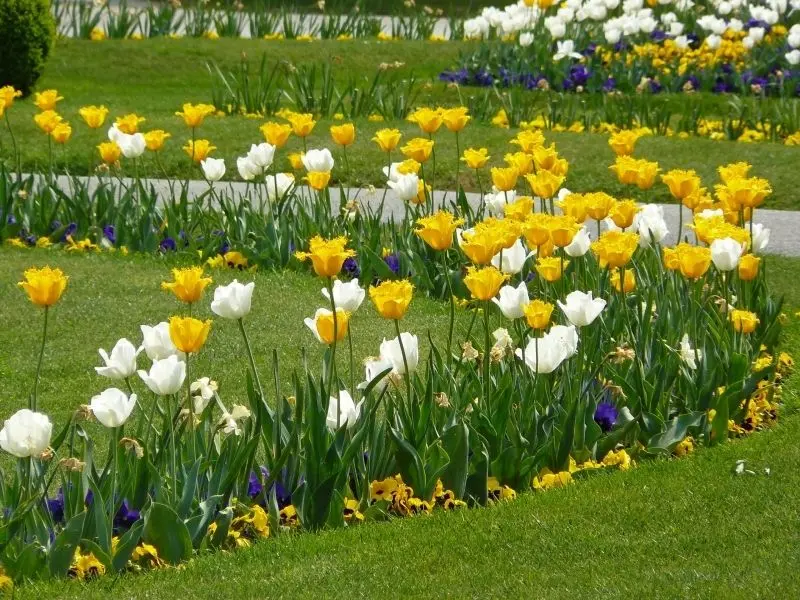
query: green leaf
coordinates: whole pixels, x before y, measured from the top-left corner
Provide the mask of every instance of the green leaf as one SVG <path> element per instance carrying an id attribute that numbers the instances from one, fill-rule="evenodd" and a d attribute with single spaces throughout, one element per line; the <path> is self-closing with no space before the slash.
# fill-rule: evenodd
<path id="1" fill-rule="evenodd" d="M 145 514 L 143 536 L 146 541 L 156 547 L 160 557 L 169 563 L 175 565 L 191 557 L 193 549 L 191 536 L 185 524 L 173 509 L 163 503 L 153 503 Z"/>
<path id="2" fill-rule="evenodd" d="M 177 513 L 180 518 L 185 519 L 189 514 L 197 485 L 197 480 L 202 458 L 198 458 L 188 473 L 186 473 L 184 480 L 184 487 L 181 499 L 178 505 Z"/>
<path id="3" fill-rule="evenodd" d="M 664 432 L 654 436 L 649 440 L 646 446 L 649 451 L 662 451 L 671 452 L 675 445 L 686 437 L 690 428 L 698 426 L 702 421 L 704 414 L 703 412 L 695 412 L 681 415 L 674 418 L 668 422 L 668 427 Z"/>
<path id="4" fill-rule="evenodd" d="M 120 539 L 118 543 L 112 559 L 113 570 L 118 573 L 122 571 L 126 568 L 129 559 L 142 537 L 144 526 L 144 521 L 140 518 Z"/>
<path id="5" fill-rule="evenodd" d="M 442 473 L 442 480 L 445 488 L 453 490 L 457 498 L 463 498 L 465 494 L 469 462 L 469 431 L 465 423 L 459 423 L 445 431 L 440 438 L 443 446 L 449 457 L 449 463 Z"/>
<path id="6" fill-rule="evenodd" d="M 84 524 L 87 513 L 83 511 L 69 520 L 65 527 L 57 537 L 48 554 L 48 564 L 51 575 L 55 577 L 62 577 L 66 575 L 74 557 L 75 551 L 83 533 Z"/>

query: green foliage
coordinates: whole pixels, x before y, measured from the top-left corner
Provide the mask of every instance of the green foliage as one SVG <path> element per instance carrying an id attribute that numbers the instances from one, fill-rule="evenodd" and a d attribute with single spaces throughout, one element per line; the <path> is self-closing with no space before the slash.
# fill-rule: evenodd
<path id="1" fill-rule="evenodd" d="M 49 2 L 45 0 L 0 0 L 0 66 L 0 86 L 11 85 L 26 95 L 30 93 L 43 71 L 55 37 L 55 24 L 50 12 Z"/>

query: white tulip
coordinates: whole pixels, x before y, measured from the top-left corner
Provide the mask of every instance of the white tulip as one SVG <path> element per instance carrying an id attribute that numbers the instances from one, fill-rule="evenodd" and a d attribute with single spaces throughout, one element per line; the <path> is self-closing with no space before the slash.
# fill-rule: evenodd
<path id="1" fill-rule="evenodd" d="M 248 156 L 237 158 L 237 169 L 241 178 L 246 181 L 251 181 L 261 174 L 262 170 L 250 160 Z"/>
<path id="2" fill-rule="evenodd" d="M 279 173 L 275 175 L 266 175 L 266 185 L 267 197 L 272 203 L 283 199 L 294 185 L 295 181 L 294 177 L 291 174 Z"/>
<path id="3" fill-rule="evenodd" d="M 363 404 L 363 400 L 356 404 L 349 392 L 345 390 L 340 390 L 338 398 L 331 396 L 329 402 L 328 410 L 326 418 L 326 423 L 330 431 L 335 431 L 340 427 L 345 425 L 349 428 L 353 427 L 356 423 L 360 415 L 361 408 Z"/>
<path id="4" fill-rule="evenodd" d="M 125 379 L 135 374 L 137 369 L 137 356 L 141 352 L 141 348 L 138 349 L 128 340 L 124 338 L 118 341 L 113 348 L 110 357 L 102 347 L 98 352 L 105 363 L 105 367 L 95 367 L 96 372 L 100 375 L 112 379 Z"/>
<path id="5" fill-rule="evenodd" d="M 499 292 L 499 298 L 493 298 L 492 301 L 498 306 L 505 317 L 511 320 L 522 318 L 524 315 L 524 308 L 529 302 L 529 298 L 527 286 L 525 282 L 521 282 L 517 287 L 506 285 L 501 288 Z"/>
<path id="6" fill-rule="evenodd" d="M 119 146 L 119 140 L 121 136 L 126 135 L 117 127 L 116 123 L 111 125 L 108 131 L 108 139 L 113 142 L 117 143 Z"/>
<path id="7" fill-rule="evenodd" d="M 752 39 L 754 43 L 758 43 L 762 41 L 766 32 L 764 28 L 760 27 L 753 27 L 748 30 L 747 36 Z"/>
<path id="8" fill-rule="evenodd" d="M 518 348 L 515 353 L 518 358 L 523 359 L 525 363 L 534 373 L 541 374 L 546 374 L 551 373 L 566 359 L 566 355 L 563 345 L 557 339 L 544 337 L 531 339 L 528 343 L 524 351 Z"/>
<path id="9" fill-rule="evenodd" d="M 141 330 L 143 337 L 143 348 L 148 357 L 152 360 L 161 360 L 173 355 L 183 358 L 183 353 L 178 350 L 173 343 L 169 331 L 169 324 L 166 322 L 162 322 L 154 326 L 141 325 Z"/>
<path id="10" fill-rule="evenodd" d="M 108 388 L 100 394 L 93 397 L 90 402 L 90 407 L 93 414 L 102 425 L 108 428 L 116 428 L 122 426 L 129 418 L 136 404 L 137 398 L 136 394 L 126 395 L 123 391 L 116 388 Z"/>
<path id="11" fill-rule="evenodd" d="M 380 356 L 391 363 L 394 373 L 398 375 L 402 375 L 406 374 L 406 362 L 409 374 L 413 374 L 417 368 L 419 360 L 419 348 L 417 336 L 406 332 L 402 332 L 399 339 L 396 337 L 390 340 L 384 339 L 380 346 Z M 405 354 L 405 363 L 403 357 L 403 350 Z M 402 350 L 401 348 L 400 341 L 402 341 Z"/>
<path id="12" fill-rule="evenodd" d="M 648 247 L 653 243 L 660 243 L 666 236 L 669 232 L 663 214 L 663 207 L 656 204 L 648 204 L 643 206 L 641 210 L 635 215 L 633 226 L 639 234 L 639 245 L 644 248 Z"/>
<path id="13" fill-rule="evenodd" d="M 752 249 L 753 253 L 759 253 L 766 249 L 769 243 L 771 230 L 760 223 L 754 223 L 752 226 Z M 744 227 L 748 230 L 747 226 Z"/>
<path id="14" fill-rule="evenodd" d="M 492 265 L 499 269 L 503 272 L 509 274 L 518 274 L 522 269 L 525 262 L 533 253 L 528 252 L 520 240 L 517 240 L 511 248 L 503 250 L 492 258 Z"/>
<path id="15" fill-rule="evenodd" d="M 599 315 L 606 306 L 606 301 L 601 298 L 593 298 L 591 290 L 587 293 L 576 290 L 566 296 L 565 303 L 558 301 L 557 304 L 570 322 L 577 327 L 582 327 L 590 325 Z"/>
<path id="16" fill-rule="evenodd" d="M 186 364 L 176 356 L 172 355 L 162 360 L 154 360 L 149 372 L 142 370 L 138 371 L 139 376 L 151 391 L 155 394 L 161 396 L 176 394 L 181 388 L 185 379 L 186 373 Z"/>
<path id="17" fill-rule="evenodd" d="M 569 358 L 577 353 L 579 339 L 576 327 L 573 325 L 566 326 L 560 325 L 554 325 L 544 337 L 556 340 L 561 343 L 566 355 L 565 358 Z"/>
<path id="18" fill-rule="evenodd" d="M 553 57 L 554 62 L 568 57 L 578 59 L 582 58 L 582 55 L 575 51 L 575 45 L 573 40 L 557 41 L 557 50 Z"/>
<path id="19" fill-rule="evenodd" d="M 486 194 L 484 197 L 484 202 L 490 214 L 495 215 L 503 215 L 506 205 L 513 204 L 516 200 L 516 193 L 513 189 L 506 192 L 494 190 L 493 193 Z"/>
<path id="20" fill-rule="evenodd" d="M 584 225 L 578 231 L 569 245 L 564 248 L 565 252 L 571 257 L 580 257 L 586 254 L 589 250 L 591 246 L 591 240 L 588 231 Z"/>
<path id="21" fill-rule="evenodd" d="M 203 377 L 190 384 L 190 391 L 192 394 L 194 414 L 199 414 L 203 412 L 213 398 L 218 388 L 217 382 L 211 380 L 207 377 Z"/>
<path id="22" fill-rule="evenodd" d="M 26 409 L 21 409 L 5 421 L 4 425 L 0 433 L 0 447 L 7 452 L 18 458 L 36 457 L 42 454 L 49 447 L 52 430 L 52 423 L 46 415 Z"/>
<path id="23" fill-rule="evenodd" d="M 350 313 L 356 312 L 361 305 L 367 292 L 359 285 L 358 279 L 354 279 L 345 283 L 338 279 L 333 282 L 333 292 L 334 304 L 336 308 L 340 308 Z M 330 294 L 327 288 L 321 290 L 323 296 L 330 302 Z"/>
<path id="24" fill-rule="evenodd" d="M 519 43 L 521 47 L 528 47 L 534 42 L 534 37 L 533 33 L 529 32 L 525 32 L 519 35 Z"/>
<path id="25" fill-rule="evenodd" d="M 209 182 L 215 182 L 220 180 L 224 176 L 226 169 L 224 159 L 207 158 L 200 163 L 205 177 Z"/>
<path id="26" fill-rule="evenodd" d="M 246 156 L 246 158 L 262 172 L 268 169 L 272 164 L 274 159 L 275 147 L 265 142 L 256 145 L 256 144 L 251 145 L 250 150 Z"/>
<path id="27" fill-rule="evenodd" d="M 737 268 L 740 259 L 744 250 L 743 245 L 730 237 L 722 239 L 717 239 L 713 241 L 710 247 L 712 261 L 717 269 L 724 272 L 731 271 Z"/>
<path id="28" fill-rule="evenodd" d="M 680 343 L 680 354 L 681 358 L 687 366 L 689 368 L 693 370 L 697 369 L 697 362 L 695 361 L 702 359 L 702 352 L 699 350 L 693 349 L 689 340 L 688 334 L 684 334 Z"/>
<path id="29" fill-rule="evenodd" d="M 800 64 L 800 50 L 795 49 L 785 54 L 785 58 L 789 65 L 794 66 Z"/>
<path id="30" fill-rule="evenodd" d="M 246 316 L 251 311 L 251 301 L 254 288 L 254 282 L 243 284 L 234 279 L 230 284 L 223 286 L 218 286 L 214 292 L 214 297 L 211 303 L 211 309 L 213 313 L 221 317 L 229 319 L 240 319 Z"/>
<path id="31" fill-rule="evenodd" d="M 365 373 L 365 381 L 358 385 L 358 389 L 364 389 L 383 373 L 389 369 L 393 368 L 392 362 L 385 358 L 381 357 L 369 358 L 364 361 Z M 389 382 L 389 380 L 386 373 L 373 388 L 377 394 L 383 393 Z"/>
<path id="32" fill-rule="evenodd" d="M 400 166 L 404 163 L 398 162 L 394 162 L 388 167 L 383 167 L 382 170 L 383 173 L 386 178 L 391 181 L 396 181 L 405 174 L 399 171 Z"/>
<path id="33" fill-rule="evenodd" d="M 116 141 L 123 155 L 127 158 L 138 158 L 146 151 L 146 143 L 144 137 L 141 133 L 136 133 L 131 135 L 119 132 Z"/>
<path id="34" fill-rule="evenodd" d="M 399 175 L 395 181 L 389 180 L 387 182 L 388 187 L 394 190 L 395 193 L 400 200 L 404 202 L 408 202 L 416 198 L 419 192 L 419 179 L 417 175 L 412 173 L 404 175 Z"/>
<path id="35" fill-rule="evenodd" d="M 334 166 L 334 160 L 330 151 L 326 148 L 322 149 L 312 149 L 307 151 L 302 157 L 302 162 L 308 172 L 331 172 Z"/>

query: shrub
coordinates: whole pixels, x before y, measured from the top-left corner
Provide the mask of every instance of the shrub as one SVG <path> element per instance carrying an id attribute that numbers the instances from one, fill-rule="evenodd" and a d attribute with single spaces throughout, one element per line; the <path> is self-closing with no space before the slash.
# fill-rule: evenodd
<path id="1" fill-rule="evenodd" d="M 0 0 L 0 69 L 0 86 L 12 85 L 27 95 L 42 73 L 55 36 L 55 26 L 48 0 Z"/>

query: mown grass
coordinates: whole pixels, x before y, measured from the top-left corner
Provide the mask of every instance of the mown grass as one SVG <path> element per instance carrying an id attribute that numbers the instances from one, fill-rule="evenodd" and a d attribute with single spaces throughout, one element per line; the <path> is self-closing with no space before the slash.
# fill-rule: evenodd
<path id="1" fill-rule="evenodd" d="M 320 41 L 311 43 L 255 40 L 156 39 L 140 41 L 123 40 L 98 43 L 78 40 L 59 40 L 38 89 L 56 88 L 65 97 L 58 110 L 73 126 L 73 139 L 64 147 L 53 148 L 57 169 L 85 175 L 94 146 L 105 138 L 106 128 L 96 131 L 88 130 L 78 115 L 80 106 L 105 103 L 113 117 L 133 111 L 147 118 L 142 130 L 161 128 L 173 134 L 161 155 L 162 171 L 149 153 L 142 161 L 142 171 L 150 176 L 201 177 L 198 167 L 192 167 L 181 148 L 192 135 L 175 113 L 183 102 L 210 102 L 212 82 L 205 63 L 213 59 L 224 70 L 236 69 L 243 52 L 255 68 L 264 52 L 271 61 L 289 61 L 297 65 L 331 61 L 341 82 L 352 76 L 371 79 L 381 63 L 403 61 L 402 74 L 413 73 L 430 84 L 417 99 L 417 105 L 457 105 L 472 95 L 482 96 L 486 90 L 466 88 L 457 91 L 435 80 L 437 74 L 471 46 L 467 43 L 385 42 L 359 40 L 348 42 Z M 753 173 L 770 178 L 774 191 L 767 204 L 770 208 L 797 209 L 800 204 L 794 191 L 797 149 L 773 143 L 748 144 L 695 139 L 655 137 L 640 139 L 635 155 L 659 161 L 663 169 L 695 168 L 709 187 L 716 183 L 716 166 L 742 159 L 753 164 Z M 579 191 L 603 189 L 611 193 L 651 201 L 670 201 L 665 187 L 659 185 L 647 194 L 622 187 L 607 168 L 615 159 L 604 134 L 547 133 L 547 137 L 571 163 L 566 186 Z M 370 140 L 377 129 L 387 126 L 398 127 L 407 139 L 421 135 L 416 125 L 397 121 L 378 123 L 356 118 L 357 140 L 348 151 L 350 170 L 345 169 L 340 149 L 334 148 L 338 163 L 333 174 L 334 183 L 384 186 L 381 170 L 387 159 Z M 208 118 L 197 133 L 219 147 L 214 156 L 226 158 L 229 178 L 236 178 L 235 158 L 245 153 L 251 144 L 264 140 L 258 128 L 265 119 L 238 116 Z M 36 127 L 32 118 L 37 111 L 29 99 L 17 103 L 8 113 L 20 144 L 25 170 L 48 168 L 48 140 Z M 502 164 L 504 154 L 515 149 L 507 144 L 516 132 L 473 121 L 460 135 L 460 147 L 487 147 L 493 157 L 490 166 Z M 428 179 L 439 188 L 455 188 L 457 151 L 454 136 L 443 128 L 436 136 L 437 160 L 435 180 L 428 165 Z M 322 118 L 307 141 L 310 147 L 333 146 L 328 129 L 335 121 Z M 475 191 L 488 185 L 488 173 L 482 173 L 482 181 L 462 168 L 459 181 L 466 189 Z M 288 153 L 302 150 L 302 143 L 294 137 L 278 157 L 279 168 L 289 170 Z M 2 156 L 11 157 L 7 131 L 1 130 Z M 122 169 L 130 175 L 134 173 L 129 162 Z"/>
<path id="2" fill-rule="evenodd" d="M 137 598 L 188 595 L 194 598 L 329 597 L 436 597 L 791 598 L 800 594 L 795 568 L 800 555 L 796 530 L 800 497 L 800 417 L 797 413 L 800 372 L 787 380 L 781 419 L 773 429 L 679 460 L 648 461 L 631 472 L 595 473 L 572 487 L 543 494 L 528 494 L 501 506 L 311 534 L 285 535 L 242 551 L 201 556 L 179 570 L 168 569 L 85 584 L 73 582 L 34 583 L 17 590 L 20 598 Z M 48 262 L 62 266 L 72 275 L 69 292 L 54 312 L 54 326 L 46 364 L 61 366 L 45 370 L 44 408 L 82 403 L 98 383 L 93 373 L 82 373 L 91 364 L 97 342 L 110 343 L 140 322 L 173 312 L 174 302 L 155 289 L 168 266 L 148 257 L 125 260 L 113 257 L 2 251 L 0 301 L 7 308 L 0 340 L 3 389 L 3 407 L 19 405 L 27 388 L 41 319 L 12 286 L 22 268 L 32 263 Z M 293 357 L 300 342 L 298 319 L 314 307 L 318 282 L 298 274 L 255 274 L 257 299 L 249 324 L 263 356 L 265 346 L 276 344 Z M 774 292 L 787 298 L 786 350 L 796 353 L 800 342 L 800 259 L 770 257 L 766 263 Z M 436 304 L 416 298 L 406 324 L 413 330 L 426 327 L 441 331 L 443 311 Z M 216 323 L 207 358 L 234 365 L 235 340 L 227 337 L 225 324 Z M 356 322 L 360 335 L 381 337 L 381 326 L 368 311 Z M 754 474 L 733 475 L 735 461 L 742 459 Z"/>

